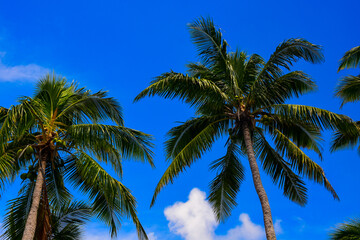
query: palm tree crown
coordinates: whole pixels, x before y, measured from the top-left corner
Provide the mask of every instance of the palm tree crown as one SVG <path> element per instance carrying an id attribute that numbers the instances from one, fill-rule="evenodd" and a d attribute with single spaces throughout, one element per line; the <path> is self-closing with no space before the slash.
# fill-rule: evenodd
<path id="1" fill-rule="evenodd" d="M 248 55 L 242 51 L 229 52 L 227 42 L 223 39 L 221 31 L 217 29 L 211 19 L 200 18 L 189 25 L 190 34 L 199 54 L 200 62 L 187 64 L 188 74 L 179 73 L 171 71 L 156 77 L 149 87 L 142 91 L 135 99 L 135 102 L 147 96 L 159 95 L 165 98 L 178 98 L 194 107 L 197 116 L 169 130 L 166 148 L 167 157 L 171 162 L 158 184 L 151 204 L 153 204 L 161 189 L 202 156 L 204 152 L 209 150 L 214 142 L 221 137 L 227 137 L 227 148 L 225 156 L 211 163 L 211 169 L 216 171 L 216 176 L 210 184 L 210 192 L 209 199 L 219 220 L 224 220 L 236 205 L 236 196 L 244 179 L 244 168 L 241 160 L 242 156 L 248 156 L 255 186 L 263 207 L 265 226 L 268 239 L 275 239 L 270 210 L 266 194 L 262 186 L 255 157 L 260 160 L 264 170 L 283 191 L 284 195 L 301 206 L 307 202 L 307 190 L 302 176 L 325 186 L 332 194 L 334 198 L 339 198 L 326 177 L 322 168 L 305 154 L 302 149 L 314 150 L 321 158 L 320 131 L 325 128 L 336 128 L 352 121 L 346 117 L 318 108 L 301 105 L 285 104 L 286 100 L 314 90 L 317 86 L 303 71 L 290 71 L 292 64 L 300 59 L 313 63 L 320 63 L 323 59 L 320 46 L 311 43 L 303 39 L 290 39 L 281 43 L 267 61 L 257 54 Z"/>
<path id="2" fill-rule="evenodd" d="M 108 97 L 106 92 L 102 91 L 94 93 L 84 88 L 80 88 L 74 83 L 67 83 L 66 78 L 58 77 L 54 75 L 48 75 L 37 83 L 36 89 L 33 97 L 23 97 L 19 99 L 19 104 L 12 106 L 8 109 L 2 107 L 0 115 L 0 189 L 4 188 L 5 184 L 22 172 L 25 167 L 30 170 L 21 175 L 23 180 L 28 179 L 35 182 L 31 207 L 22 218 L 27 219 L 23 239 L 33 239 L 34 233 L 39 234 L 36 223 L 42 212 L 47 212 L 40 221 L 46 234 L 50 234 L 52 222 L 49 205 L 58 208 L 69 202 L 72 197 L 65 185 L 68 183 L 88 196 L 93 214 L 108 225 L 112 236 L 115 236 L 120 225 L 121 216 L 125 216 L 132 219 L 137 228 L 140 239 L 147 239 L 146 234 L 137 216 L 136 207 L 136 201 L 129 189 L 118 180 L 105 171 L 101 164 L 110 164 L 121 179 L 122 175 L 122 159 L 131 158 L 142 161 L 148 161 L 153 167 L 150 136 L 139 131 L 125 127 L 122 115 L 122 110 L 119 104 L 115 99 Z"/>

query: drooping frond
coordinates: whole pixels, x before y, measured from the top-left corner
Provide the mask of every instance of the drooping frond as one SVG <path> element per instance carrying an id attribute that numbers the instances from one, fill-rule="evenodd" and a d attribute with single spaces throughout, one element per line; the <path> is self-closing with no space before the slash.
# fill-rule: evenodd
<path id="1" fill-rule="evenodd" d="M 292 171 L 291 166 L 288 162 L 284 160 L 282 156 L 274 149 L 271 146 L 267 141 L 260 128 L 254 132 L 254 148 L 258 157 L 259 157 L 262 163 L 265 172 L 269 174 L 273 180 L 274 183 L 279 185 L 279 188 L 283 190 L 283 194 L 291 200 L 301 205 L 305 205 L 307 201 L 307 189 L 304 183 L 299 176 Z"/>
<path id="2" fill-rule="evenodd" d="M 83 231 L 83 227 L 87 221 L 89 221 L 92 216 L 91 208 L 83 202 L 79 202 L 75 201 L 73 202 L 67 202 L 59 208 L 52 208 L 52 224 L 51 235 L 52 235 L 51 239 L 56 240 L 76 240 L 81 239 Z"/>
<path id="3" fill-rule="evenodd" d="M 148 239 L 146 234 L 137 217 L 136 206 L 136 201 L 129 189 L 110 175 L 90 156 L 82 151 L 79 151 L 74 159 L 73 164 L 69 166 L 72 172 L 69 172 L 68 179 L 72 182 L 74 186 L 89 196 L 89 198 L 92 203 L 92 211 L 96 216 L 110 227 L 110 232 L 112 237 L 116 236 L 120 226 L 120 219 L 124 216 L 131 219 L 136 226 L 139 239 L 144 240 Z"/>
<path id="4" fill-rule="evenodd" d="M 341 107 L 346 103 L 350 102 L 354 102 L 360 100 L 360 75 L 358 76 L 347 76 L 341 79 L 335 91 L 335 95 L 343 100 Z"/>
<path id="5" fill-rule="evenodd" d="M 342 59 L 340 60 L 340 64 L 338 70 L 339 71 L 348 68 L 353 68 L 360 67 L 360 46 L 357 46 L 346 52 Z"/>
<path id="6" fill-rule="evenodd" d="M 50 205 L 53 207 L 60 207 L 64 205 L 71 200 L 72 196 L 69 191 L 65 186 L 64 180 L 65 170 L 63 160 L 59 158 L 61 157 L 56 157 L 51 164 L 47 164 L 46 170 L 45 171 L 46 175 L 45 178 L 46 183 L 47 195 L 49 199 Z"/>
<path id="7" fill-rule="evenodd" d="M 323 184 L 326 189 L 330 191 L 335 199 L 339 200 L 339 198 L 335 191 L 326 177 L 324 172 L 322 168 L 316 163 L 312 160 L 295 144 L 285 135 L 278 130 L 272 131 L 274 142 L 275 142 L 276 150 L 280 155 L 285 156 L 289 159 L 291 167 L 297 171 L 298 173 L 319 184 Z"/>
<path id="8" fill-rule="evenodd" d="M 360 219 L 353 219 L 341 224 L 334 229 L 330 234 L 331 240 L 359 240 L 360 238 Z"/>
<path id="9" fill-rule="evenodd" d="M 270 132 L 274 132 L 274 130 L 278 130 L 294 142 L 296 146 L 312 150 L 317 153 L 322 160 L 322 147 L 320 142 L 322 141 L 321 137 L 321 133 L 319 128 L 307 122 L 303 122 L 301 121 L 288 118 L 284 118 L 280 115 L 268 114 L 265 113 L 258 121 L 260 126 L 264 129 Z"/>
<path id="10" fill-rule="evenodd" d="M 32 196 L 35 185 L 35 182 L 26 181 L 20 192 L 20 196 L 8 202 L 5 216 L 3 224 L 4 233 L 0 236 L 5 240 L 21 240 L 24 231 L 25 225 L 26 220 L 29 212 L 32 200 Z"/>
<path id="11" fill-rule="evenodd" d="M 192 105 L 200 105 L 207 101 L 211 99 L 214 100 L 214 103 L 223 103 L 227 97 L 216 84 L 212 81 L 202 78 L 191 77 L 180 73 L 171 72 L 165 73 L 155 79 L 151 84 L 151 85 L 144 90 L 136 97 L 134 101 L 138 101 L 146 96 L 152 96 L 157 95 L 162 97 L 171 99 L 178 98 Z"/>
<path id="12" fill-rule="evenodd" d="M 151 142 L 152 139 L 150 135 L 143 133 L 139 131 L 121 126 L 117 126 L 101 124 L 77 124 L 79 125 L 74 125 L 68 128 L 67 132 L 69 141 L 72 141 L 76 148 L 85 149 L 98 157 L 100 161 L 110 161 L 113 166 L 117 169 L 122 166 L 118 166 L 121 162 L 121 158 L 136 159 L 142 161 L 148 161 L 153 166 L 154 166 L 152 158 L 153 152 L 149 149 L 153 146 Z"/>
<path id="13" fill-rule="evenodd" d="M 188 167 L 196 160 L 200 158 L 203 153 L 210 149 L 213 143 L 226 129 L 225 127 L 227 119 L 223 116 L 207 117 L 201 117 L 192 119 L 178 126 L 171 129 L 168 133 L 169 138 L 165 144 L 165 150 L 167 155 L 167 159 L 171 160 L 171 163 L 161 178 L 155 190 L 151 205 L 152 206 L 155 202 L 157 196 L 163 187 L 167 185 L 170 181 L 172 183 L 175 177 L 187 167 Z"/>
<path id="14" fill-rule="evenodd" d="M 216 176 L 210 184 L 210 194 L 208 198 L 214 209 L 216 216 L 219 221 L 223 221 L 231 214 L 231 210 L 237 205 L 236 201 L 236 197 L 238 192 L 240 188 L 240 185 L 244 179 L 244 168 L 238 156 L 241 155 L 241 150 L 234 141 L 230 141 L 227 146 L 227 151 L 225 156 L 216 160 L 211 164 L 210 168 L 217 172 Z"/>
<path id="15" fill-rule="evenodd" d="M 360 133 L 359 122 L 357 122 L 358 127 L 357 130 L 358 131 L 349 131 L 346 129 L 344 129 L 340 131 L 339 130 L 334 133 L 332 141 L 331 152 L 349 147 L 354 147 L 359 143 L 360 137 Z M 360 149 L 358 149 L 359 151 L 360 154 Z"/>

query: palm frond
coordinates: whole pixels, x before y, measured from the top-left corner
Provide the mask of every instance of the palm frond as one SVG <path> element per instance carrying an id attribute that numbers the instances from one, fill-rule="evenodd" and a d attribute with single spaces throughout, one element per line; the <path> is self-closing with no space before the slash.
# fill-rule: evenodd
<path id="1" fill-rule="evenodd" d="M 83 231 L 83 227 L 87 221 L 89 221 L 92 216 L 91 208 L 83 202 L 79 202 L 75 201 L 73 202 L 67 202 L 59 208 L 52 209 L 52 229 L 51 233 L 52 235 L 52 239 L 57 240 L 77 240 L 81 238 Z"/>
<path id="2" fill-rule="evenodd" d="M 354 122 L 348 117 L 344 115 L 338 114 L 322 109 L 314 107 L 302 105 L 288 104 L 279 104 L 277 105 L 272 105 L 269 111 L 273 111 L 276 114 L 281 116 L 286 119 L 292 119 L 295 121 L 307 122 L 321 129 L 332 129 L 330 130 L 348 128 L 352 129 L 356 129 L 356 123 Z"/>
<path id="3" fill-rule="evenodd" d="M 149 162 L 154 167 L 152 155 L 154 153 L 149 149 L 153 146 L 151 142 L 152 138 L 150 135 L 143 133 L 139 131 L 121 126 L 117 126 L 101 124 L 79 124 L 71 126 L 67 130 L 68 138 L 76 148 L 86 149 L 88 151 L 96 155 L 100 161 L 110 161 L 115 168 L 121 170 L 121 158 L 136 159 L 144 162 L 145 161 Z"/>
<path id="4" fill-rule="evenodd" d="M 25 225 L 26 220 L 29 212 L 32 200 L 32 196 L 35 185 L 36 182 L 26 181 L 20 192 L 20 196 L 8 202 L 5 217 L 3 222 L 3 226 L 4 232 L 1 236 L 4 240 L 21 240 L 24 231 Z"/>
<path id="5" fill-rule="evenodd" d="M 323 184 L 326 189 L 330 191 L 335 199 L 339 200 L 339 198 L 335 191 L 326 177 L 324 172 L 322 168 L 312 160 L 295 144 L 288 138 L 284 134 L 277 130 L 273 131 L 273 136 L 276 147 L 276 151 L 282 155 L 287 157 L 290 161 L 291 167 L 296 170 L 300 174 L 301 174 L 311 180 L 315 181 L 316 183 Z"/>
<path id="6" fill-rule="evenodd" d="M 210 194 L 208 198 L 213 207 L 218 220 L 223 221 L 231 214 L 231 210 L 237 205 L 236 201 L 236 197 L 238 192 L 240 188 L 240 185 L 244 179 L 244 168 L 238 156 L 241 155 L 241 150 L 237 144 L 230 140 L 227 147 L 227 152 L 225 156 L 216 160 L 212 163 L 210 168 L 217 171 L 216 177 L 212 181 L 210 184 Z"/>
<path id="7" fill-rule="evenodd" d="M 92 202 L 92 212 L 102 221 L 110 227 L 110 232 L 112 237 L 116 236 L 121 225 L 120 222 L 121 217 L 124 216 L 132 219 L 137 228 L 139 239 L 148 239 L 146 234 L 137 217 L 136 206 L 136 201 L 129 190 L 123 184 L 112 177 L 90 156 L 82 151 L 79 151 L 75 160 L 72 166 L 70 166 L 71 170 L 68 176 L 68 178 L 76 188 L 80 189 L 83 193 L 88 194 L 89 198 Z"/>
<path id="8" fill-rule="evenodd" d="M 200 105 L 210 99 L 214 100 L 214 104 L 216 99 L 219 104 L 225 101 L 227 97 L 215 83 L 209 80 L 202 78 L 191 77 L 180 73 L 170 72 L 157 77 L 151 84 L 151 85 L 144 90 L 136 97 L 134 101 L 138 101 L 146 96 L 152 96 L 157 95 L 162 97 L 171 99 L 178 98 L 192 105 Z"/>
<path id="9" fill-rule="evenodd" d="M 281 155 L 274 149 L 271 146 L 267 141 L 260 128 L 254 132 L 254 147 L 257 155 L 261 161 L 265 172 L 269 174 L 273 180 L 274 183 L 279 185 L 279 188 L 283 190 L 283 194 L 292 201 L 297 203 L 300 205 L 305 205 L 307 202 L 307 189 L 304 182 L 302 181 L 300 177 L 291 170 L 291 165 L 283 159 Z"/>
<path id="10" fill-rule="evenodd" d="M 335 91 L 335 96 L 340 97 L 343 101 L 341 105 L 341 107 L 346 103 L 350 102 L 354 102 L 360 100 L 360 75 L 358 76 L 347 76 L 341 79 Z"/>
<path id="11" fill-rule="evenodd" d="M 331 240 L 359 240 L 360 238 L 360 219 L 352 219 L 342 224 L 341 224 L 333 230 L 331 234 L 330 233 Z"/>
<path id="12" fill-rule="evenodd" d="M 200 17 L 200 18 L 196 20 L 188 25 L 191 37 L 194 43 L 197 47 L 198 52 L 200 57 L 202 61 L 205 66 L 212 66 L 221 62 L 223 65 L 227 59 L 226 54 L 227 56 L 227 48 L 228 44 L 222 37 L 221 30 L 216 28 L 212 19 L 210 18 L 204 18 Z"/>
<path id="13" fill-rule="evenodd" d="M 222 116 L 215 117 L 201 117 L 192 119 L 178 126 L 171 129 L 168 133 L 168 139 L 165 144 L 165 150 L 167 155 L 167 159 L 171 160 L 171 163 L 161 178 L 157 185 L 152 199 L 151 206 L 154 204 L 157 196 L 160 192 L 162 188 L 170 182 L 172 183 L 175 177 L 179 175 L 185 168 L 190 166 L 195 161 L 200 158 L 203 153 L 210 149 L 213 143 L 221 134 L 225 129 L 227 119 Z"/>
<path id="14" fill-rule="evenodd" d="M 312 81 L 308 75 L 301 71 L 294 71 L 288 73 L 284 75 L 279 76 L 273 81 L 259 81 L 252 91 L 252 93 L 248 99 L 248 101 L 252 107 L 258 107 L 284 103 L 287 100 L 293 97 L 298 97 L 303 94 L 307 93 L 316 89 L 316 84 Z"/>
<path id="15" fill-rule="evenodd" d="M 346 52 L 345 54 L 340 61 L 340 65 L 339 66 L 338 71 L 348 68 L 353 68 L 360 67 L 360 46 L 356 46 L 358 47 L 355 47 Z"/>

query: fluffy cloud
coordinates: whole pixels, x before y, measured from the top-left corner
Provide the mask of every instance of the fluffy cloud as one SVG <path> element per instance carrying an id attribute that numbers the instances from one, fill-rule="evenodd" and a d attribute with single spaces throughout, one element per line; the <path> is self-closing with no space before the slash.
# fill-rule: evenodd
<path id="1" fill-rule="evenodd" d="M 187 202 L 178 202 L 173 205 L 166 208 L 164 213 L 169 223 L 170 231 L 181 236 L 186 240 L 196 240 L 200 239 L 215 240 L 261 240 L 265 239 L 265 235 L 263 227 L 252 222 L 248 214 L 244 213 L 239 216 L 239 220 L 241 224 L 229 230 L 226 235 L 218 236 L 214 233 L 218 225 L 211 207 L 208 201 L 206 201 L 206 194 L 195 187 L 189 194 L 189 198 Z M 282 232 L 281 225 L 280 227 L 281 220 L 277 220 L 275 224 L 278 233 Z"/>
<path id="2" fill-rule="evenodd" d="M 12 66 L 8 66 L 2 63 L 0 59 L 0 81 L 3 82 L 25 81 L 35 81 L 39 79 L 42 76 L 49 72 L 49 69 L 43 67 L 35 64 L 21 65 Z M 6 54 L 4 52 L 0 52 L 0 58 Z"/>
<path id="3" fill-rule="evenodd" d="M 195 188 L 190 193 L 188 201 L 184 203 L 182 202 L 178 202 L 171 206 L 166 208 L 164 213 L 169 223 L 170 232 L 171 231 L 179 235 L 180 235 L 187 240 L 209 239 L 213 239 L 214 235 L 214 231 L 218 224 L 217 223 L 211 207 L 209 203 L 205 200 L 206 194 Z"/>

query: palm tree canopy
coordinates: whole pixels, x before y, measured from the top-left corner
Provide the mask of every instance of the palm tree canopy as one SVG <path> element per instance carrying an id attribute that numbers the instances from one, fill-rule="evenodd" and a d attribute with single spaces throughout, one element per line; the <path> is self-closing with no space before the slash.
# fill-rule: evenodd
<path id="1" fill-rule="evenodd" d="M 209 18 L 200 18 L 189 25 L 190 34 L 199 54 L 200 62 L 187 64 L 188 74 L 170 71 L 155 78 L 150 85 L 135 98 L 135 102 L 147 96 L 157 95 L 169 99 L 178 98 L 194 107 L 197 116 L 169 130 L 165 148 L 170 164 L 157 185 L 151 205 L 153 205 L 157 196 L 162 188 L 171 182 L 183 171 L 210 149 L 213 143 L 221 137 L 227 138 L 227 151 L 223 157 L 212 162 L 210 168 L 216 172 L 216 177 L 210 184 L 209 200 L 212 204 L 219 220 L 224 220 L 236 205 L 236 196 L 244 177 L 244 169 L 240 158 L 247 153 L 241 132 L 244 121 L 251 127 L 253 145 L 257 156 L 264 170 L 283 191 L 284 195 L 301 206 L 307 203 L 307 190 L 302 176 L 325 186 L 332 194 L 334 198 L 339 198 L 326 177 L 322 168 L 305 154 L 303 149 L 313 150 L 321 157 L 321 129 L 335 129 L 353 124 L 348 117 L 317 108 L 302 105 L 286 104 L 287 100 L 315 90 L 316 85 L 307 74 L 301 71 L 290 71 L 293 63 L 301 59 L 313 63 L 323 62 L 322 48 L 303 39 L 290 39 L 281 43 L 267 60 L 256 54 L 249 55 L 239 50 L 228 52 L 228 44 L 223 38 L 222 33 Z"/>
<path id="2" fill-rule="evenodd" d="M 330 235 L 332 237 L 329 239 L 334 240 L 360 240 L 360 219 L 353 219 L 340 225 L 336 228 L 333 231 Z"/>
<path id="3" fill-rule="evenodd" d="M 79 88 L 76 83 L 68 83 L 65 78 L 53 75 L 48 75 L 37 83 L 33 97 L 21 97 L 18 104 L 7 109 L 1 107 L 0 114 L 0 191 L 10 181 L 20 174 L 23 169 L 29 166 L 29 173 L 23 178 L 36 178 L 36 171 L 30 171 L 30 167 L 37 170 L 39 166 L 38 160 L 44 152 L 40 151 L 41 147 L 47 146 L 49 150 L 48 162 L 45 173 L 47 197 L 51 206 L 60 207 L 72 197 L 64 184 L 68 183 L 89 197 L 93 214 L 108 225 L 112 236 L 115 236 L 120 226 L 122 216 L 132 219 L 137 228 L 140 239 L 147 239 L 146 234 L 138 219 L 136 209 L 136 201 L 129 190 L 118 180 L 105 171 L 101 164 L 110 164 L 121 179 L 122 175 L 122 160 L 130 158 L 153 165 L 151 136 L 136 130 L 125 127 L 122 115 L 122 110 L 118 102 L 114 98 L 108 97 L 105 91 L 92 92 L 83 88 Z"/>

